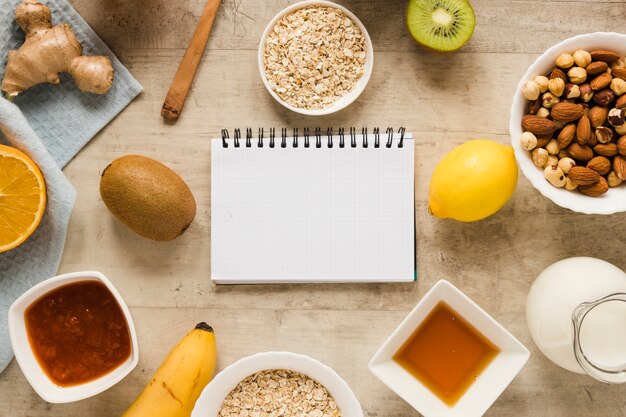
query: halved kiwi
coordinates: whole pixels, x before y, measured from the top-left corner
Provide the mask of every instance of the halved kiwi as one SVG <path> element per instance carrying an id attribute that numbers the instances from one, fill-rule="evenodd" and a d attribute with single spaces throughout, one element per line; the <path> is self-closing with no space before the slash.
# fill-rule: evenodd
<path id="1" fill-rule="evenodd" d="M 475 14 L 468 0 L 410 0 L 407 13 L 407 23 L 410 32 L 415 41 L 427 48 L 439 52 L 451 52 L 460 49 L 472 36 L 475 25 Z"/>

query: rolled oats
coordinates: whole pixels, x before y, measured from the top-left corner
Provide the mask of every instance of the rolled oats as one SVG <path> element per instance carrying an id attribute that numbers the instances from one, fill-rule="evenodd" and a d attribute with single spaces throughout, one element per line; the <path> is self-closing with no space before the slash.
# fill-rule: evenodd
<path id="1" fill-rule="evenodd" d="M 272 90 L 283 100 L 294 107 L 306 109 L 324 109 L 352 91 L 364 73 L 367 50 L 365 39 L 359 27 L 340 10 L 332 7 L 314 5 L 302 8 L 285 15 L 278 21 L 267 37 L 264 53 L 265 74 Z"/>
<path id="2" fill-rule="evenodd" d="M 342 414 L 333 398 L 321 384 L 305 375 L 298 372 L 279 369 L 260 371 L 244 379 L 231 391 L 222 404 L 218 416 L 222 417 L 341 417 Z"/>

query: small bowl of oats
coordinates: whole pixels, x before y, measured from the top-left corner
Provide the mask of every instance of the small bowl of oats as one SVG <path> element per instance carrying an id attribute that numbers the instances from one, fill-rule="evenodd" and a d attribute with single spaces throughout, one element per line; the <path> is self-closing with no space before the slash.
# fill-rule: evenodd
<path id="1" fill-rule="evenodd" d="M 253 355 L 239 360 L 221 371 L 203 391 L 192 412 L 192 417 L 297 416 L 326 417 L 363 417 L 363 412 L 359 403 L 354 394 L 347 384 L 335 371 L 318 361 L 309 357 L 289 352 L 267 352 Z"/>
<path id="2" fill-rule="evenodd" d="M 332 2 L 309 0 L 294 4 L 284 9 L 271 20 L 261 37 L 258 56 L 259 71 L 264 84 L 269 92 L 280 104 L 297 113 L 316 116 L 334 113 L 344 108 L 356 100 L 366 87 L 372 72 L 374 59 L 372 42 L 365 27 L 355 15 L 344 7 Z"/>

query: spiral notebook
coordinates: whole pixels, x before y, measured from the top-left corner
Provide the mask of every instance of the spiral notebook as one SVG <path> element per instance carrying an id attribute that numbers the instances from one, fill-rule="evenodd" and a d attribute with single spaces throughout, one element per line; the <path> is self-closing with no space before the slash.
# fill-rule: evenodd
<path id="1" fill-rule="evenodd" d="M 313 130 L 284 129 L 253 132 L 248 128 L 243 136 L 238 128 L 234 132 L 222 131 L 222 138 L 211 140 L 211 276 L 216 283 L 227 284 L 258 283 L 364 282 L 400 282 L 416 280 L 414 201 L 414 145 L 412 136 L 402 128 L 396 131 L 390 128 L 385 131 L 361 129 Z"/>

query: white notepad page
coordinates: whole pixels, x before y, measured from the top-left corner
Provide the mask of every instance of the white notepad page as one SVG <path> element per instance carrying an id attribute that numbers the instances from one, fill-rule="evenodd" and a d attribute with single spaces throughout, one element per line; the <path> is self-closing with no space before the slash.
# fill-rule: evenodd
<path id="1" fill-rule="evenodd" d="M 322 148 L 316 148 L 314 138 L 309 148 L 304 148 L 301 137 L 297 148 L 292 147 L 292 138 L 287 139 L 287 148 L 281 148 L 279 138 L 274 148 L 270 148 L 266 138 L 261 149 L 253 139 L 251 148 L 246 147 L 243 139 L 240 147 L 234 147 L 231 140 L 225 149 L 220 138 L 211 141 L 211 276 L 216 283 L 384 282 L 411 281 L 415 279 L 414 198 L 414 143 L 410 134 L 406 134 L 402 149 L 395 138 L 391 148 L 387 148 L 382 137 L 379 149 L 374 147 L 374 136 L 369 136 L 367 149 L 362 146 L 362 137 L 357 135 L 357 148 L 351 147 L 348 138 L 345 148 L 340 148 L 336 139 L 331 149 L 324 137 Z"/>

